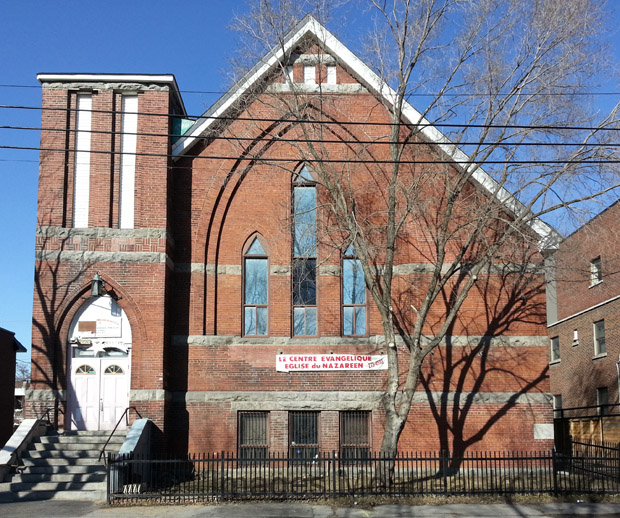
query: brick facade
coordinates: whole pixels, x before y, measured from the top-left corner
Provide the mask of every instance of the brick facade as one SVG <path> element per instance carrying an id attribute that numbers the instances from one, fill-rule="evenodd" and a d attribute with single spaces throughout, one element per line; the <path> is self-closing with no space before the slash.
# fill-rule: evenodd
<path id="1" fill-rule="evenodd" d="M 617 247 L 618 222 L 620 218 L 620 203 L 616 202 L 564 240 L 555 254 L 555 263 L 557 290 L 557 310 L 558 320 L 548 327 L 549 338 L 559 338 L 559 358 L 552 358 L 550 367 L 551 389 L 554 395 L 561 395 L 563 408 L 597 405 L 597 388 L 607 388 L 609 404 L 618 403 L 618 377 L 616 366 L 620 353 L 620 273 L 620 254 Z M 594 323 L 604 321 L 605 337 L 605 352 L 598 351 L 594 342 Z M 601 281 L 592 278 L 592 262 L 600 257 Z M 577 340 L 573 339 L 577 330 Z"/>
<path id="2" fill-rule="evenodd" d="M 66 408 L 67 332 L 96 271 L 116 294 L 133 328 L 131 402 L 160 427 L 170 452 L 209 452 L 238 449 L 239 412 L 267 412 L 269 451 L 287 452 L 291 411 L 318 412 L 319 451 L 327 452 L 340 449 L 340 412 L 368 412 L 371 448 L 376 451 L 380 445 L 384 416 L 379 397 L 386 384 L 385 371 L 275 372 L 276 354 L 385 354 L 381 318 L 368 300 L 366 334 L 358 337 L 343 337 L 341 317 L 341 256 L 326 239 L 318 242 L 317 337 L 293 337 L 291 261 L 291 213 L 293 172 L 302 164 L 291 163 L 282 168 L 242 160 L 244 147 L 274 158 L 291 157 L 291 146 L 285 142 L 266 143 L 261 136 L 268 130 L 293 139 L 301 135 L 299 127 L 282 123 L 270 128 L 269 119 L 282 119 L 282 104 L 288 102 L 282 76 L 272 72 L 267 79 L 272 83 L 235 108 L 238 118 L 212 130 L 218 138 L 197 140 L 188 152 L 180 153 L 165 135 L 172 133 L 172 118 L 154 114 L 183 114 L 181 101 L 171 81 L 106 79 L 98 76 L 89 81 L 43 80 L 43 107 L 72 107 L 75 90 L 93 90 L 93 125 L 106 133 L 92 133 L 92 150 L 108 150 L 91 161 L 91 218 L 88 229 L 71 229 L 73 153 L 42 152 L 33 345 L 33 386 L 29 406 L 31 414 L 52 402 Z M 543 284 L 540 274 L 503 275 L 499 263 L 496 271 L 483 275 L 467 300 L 449 338 L 426 363 L 423 376 L 400 446 L 402 450 L 434 449 L 534 450 L 549 447 L 550 408 Z M 338 61 L 335 84 L 322 110 L 335 120 L 367 121 L 365 128 L 333 127 L 332 134 L 363 140 L 385 136 L 388 117 L 382 105 L 345 64 Z M 119 126 L 114 116 L 122 91 L 138 92 L 139 102 L 137 156 L 135 229 L 118 229 L 118 154 L 119 139 L 106 132 Z M 268 258 L 268 334 L 264 337 L 243 337 L 243 253 L 258 235 Z M 432 242 L 422 226 L 411 224 L 397 253 L 397 303 L 407 308 L 430 278 L 423 268 Z M 42 148 L 64 148 L 66 130 L 75 127 L 71 111 L 44 111 L 43 128 L 63 128 L 63 132 L 42 131 Z M 353 171 L 351 181 L 368 192 L 367 205 L 359 210 L 371 213 L 380 192 L 363 170 Z M 317 44 L 304 44 L 293 67 L 294 81 L 302 81 L 304 61 L 323 52 Z M 445 311 L 438 307 L 424 332 L 432 336 Z M 529 278 L 529 295 L 513 300 L 515 286 Z M 437 156 L 430 146 L 416 146 L 415 156 L 425 160 Z M 329 158 L 349 160 L 346 149 L 333 145 Z M 377 146 L 367 152 L 378 159 L 387 159 L 387 146 Z M 319 209 L 318 222 L 327 229 L 326 215 Z M 326 201 L 325 193 L 318 189 L 318 206 Z M 318 79 L 324 75 L 324 65 L 316 65 Z M 406 355 L 402 354 L 402 372 L 406 372 Z M 60 415 L 59 426 L 69 426 Z"/>

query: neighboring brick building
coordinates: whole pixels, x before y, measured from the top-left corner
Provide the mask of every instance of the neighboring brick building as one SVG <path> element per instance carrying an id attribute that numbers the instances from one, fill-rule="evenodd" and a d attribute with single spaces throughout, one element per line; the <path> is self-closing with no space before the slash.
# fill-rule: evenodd
<path id="1" fill-rule="evenodd" d="M 265 135 L 296 136 L 276 104 L 287 100 L 291 88 L 330 95 L 322 108 L 334 121 L 367 120 L 363 135 L 353 126 L 347 128 L 348 139 L 388 136 L 387 116 L 377 92 L 378 79 L 362 62 L 311 18 L 304 19 L 284 43 L 289 56 L 284 67 L 294 86 L 282 74 L 279 50 L 266 57 L 188 129 L 183 103 L 173 76 L 69 74 L 41 74 L 43 111 L 34 313 L 32 382 L 27 403 L 32 414 L 54 406 L 60 427 L 109 429 L 127 406 L 135 406 L 162 429 L 169 449 L 178 452 L 237 450 L 248 456 L 267 451 L 307 455 L 336 450 L 379 448 L 383 417 L 380 397 L 386 379 L 384 370 L 370 370 L 371 364 L 386 360 L 380 318 L 360 283 L 354 251 L 327 253 L 322 242 L 302 250 L 303 232 L 315 224 L 304 215 L 318 213 L 323 194 L 313 179 L 311 164 L 298 163 L 293 174 L 243 158 L 264 144 Z M 454 449 L 532 450 L 550 446 L 551 411 L 543 292 L 536 289 L 512 302 L 500 292 L 483 292 L 482 285 L 494 287 L 503 280 L 499 264 L 471 294 L 449 340 L 429 361 L 400 444 L 401 450 Z M 398 252 L 396 273 L 405 288 L 425 278 L 425 258 L 419 248 L 403 246 Z M 342 370 L 298 372 L 313 355 L 341 364 Z M 285 141 L 272 141 L 264 148 L 271 156 L 290 156 L 293 147 Z M 88 298 L 96 273 L 105 282 L 104 297 Z M 441 141 L 441 133 L 427 128 L 425 139 Z M 430 246 L 420 231 L 416 235 L 420 246 Z M 518 302 L 519 314 L 504 311 Z M 481 180 L 475 188 L 490 197 Z M 407 105 L 412 121 L 418 112 Z M 186 131 L 180 139 L 168 135 Z"/>
<path id="2" fill-rule="evenodd" d="M 555 265 L 555 296 L 548 297 L 549 314 L 551 318 L 548 329 L 551 346 L 550 367 L 551 385 L 556 407 L 570 408 L 618 403 L 618 387 L 620 382 L 617 369 L 620 352 L 620 251 L 618 247 L 618 234 L 620 230 L 620 203 L 616 202 L 562 241 L 553 257 Z M 571 412 L 571 416 L 582 414 L 596 415 L 596 410 L 584 410 L 580 412 Z"/>
<path id="3" fill-rule="evenodd" d="M 0 327 L 0 447 L 2 447 L 10 437 L 13 432 L 13 419 L 15 404 L 16 354 L 19 352 L 27 352 L 23 346 L 15 337 L 15 333 Z"/>

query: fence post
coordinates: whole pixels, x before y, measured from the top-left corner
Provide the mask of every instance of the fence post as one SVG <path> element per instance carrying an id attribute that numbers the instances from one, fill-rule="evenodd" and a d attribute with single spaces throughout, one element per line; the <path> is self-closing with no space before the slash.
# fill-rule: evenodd
<path id="1" fill-rule="evenodd" d="M 221 450 L 220 461 L 220 498 L 221 502 L 224 498 L 224 492 L 225 472 L 225 465 L 224 460 L 225 452 Z"/>
<path id="2" fill-rule="evenodd" d="M 557 464 L 556 451 L 554 447 L 552 450 L 552 467 L 553 473 L 554 495 L 558 496 L 559 492 L 558 483 L 557 471 L 557 467 L 556 462 Z"/>
<path id="3" fill-rule="evenodd" d="M 443 483 L 443 489 L 444 495 L 447 495 L 448 491 L 447 469 L 448 463 L 448 450 L 440 450 L 440 456 L 441 468 Z"/>
<path id="4" fill-rule="evenodd" d="M 336 461 L 337 457 L 336 453 L 333 449 L 332 452 L 331 464 L 332 472 L 332 494 L 333 498 L 336 498 L 337 487 L 336 486 L 336 472 L 337 474 L 336 465 Z"/>
<path id="5" fill-rule="evenodd" d="M 111 489 L 110 479 L 111 475 L 111 471 L 110 467 L 112 459 L 111 460 L 111 455 L 112 454 L 108 453 L 108 461 L 106 464 L 106 484 L 107 488 L 106 495 L 106 501 L 107 505 L 110 505 L 111 499 L 110 491 Z"/>

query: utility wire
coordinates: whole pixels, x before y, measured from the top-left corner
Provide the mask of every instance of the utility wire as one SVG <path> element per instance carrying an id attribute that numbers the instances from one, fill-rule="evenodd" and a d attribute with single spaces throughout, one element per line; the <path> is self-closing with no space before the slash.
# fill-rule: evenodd
<path id="1" fill-rule="evenodd" d="M 287 138 L 274 136 L 270 138 L 261 137 L 215 136 L 199 136 L 194 138 L 206 140 L 250 141 L 252 142 L 267 141 L 291 143 L 354 144 L 372 145 L 377 144 L 412 145 L 446 145 L 442 142 L 418 141 L 408 141 L 397 142 L 389 140 L 360 140 L 326 139 Z M 23 126 L 0 126 L 0 129 L 41 131 L 97 134 L 112 135 L 128 135 L 173 138 L 182 138 L 184 134 L 133 132 L 102 130 L 86 130 L 74 128 L 50 128 Z M 490 142 L 467 141 L 454 143 L 459 146 L 483 146 L 490 145 L 513 146 L 581 146 L 590 147 L 594 146 L 615 147 L 620 147 L 620 142 L 602 144 L 598 143 L 568 142 L 501 142 Z"/>
<path id="2" fill-rule="evenodd" d="M 178 158 L 186 158 L 208 160 L 228 160 L 248 162 L 262 162 L 266 163 L 279 162 L 285 162 L 296 163 L 301 161 L 309 163 L 335 163 L 358 164 L 392 164 L 396 163 L 405 165 L 426 164 L 454 164 L 483 166 L 492 164 L 511 165 L 542 165 L 546 164 L 567 165 L 572 164 L 587 165 L 615 164 L 620 163 L 620 159 L 561 160 L 491 160 L 479 161 L 453 159 L 447 160 L 399 160 L 365 159 L 358 160 L 342 159 L 294 157 L 288 158 L 280 157 L 264 158 L 260 156 L 243 156 L 237 155 L 233 156 L 217 155 L 183 155 Z M 149 153 L 141 152 L 129 153 L 121 151 L 91 150 L 87 153 L 96 154 L 124 155 L 153 157 L 176 158 L 176 155 L 161 153 Z M 76 153 L 80 150 L 65 148 L 37 147 L 0 145 L 0 149 L 56 152 L 67 153 L 71 152 Z"/>
<path id="3" fill-rule="evenodd" d="M 509 92 L 487 93 L 452 93 L 448 92 L 439 94 L 430 92 L 424 93 L 413 92 L 405 95 L 406 98 L 415 97 L 491 97 L 504 97 L 515 94 Z M 620 92 L 601 92 L 586 91 L 582 92 L 572 92 L 568 94 L 557 92 L 538 92 L 534 93 L 522 92 L 529 97 L 536 96 L 548 97 L 559 96 L 579 96 L 583 97 L 600 96 L 620 96 Z M 230 90 L 180 90 L 178 92 L 186 94 L 217 94 L 222 95 L 228 93 Z M 41 89 L 43 85 L 0 84 L 0 88 L 13 88 L 36 89 Z M 330 95 L 339 94 L 338 92 L 320 92 L 324 95 Z"/>
<path id="4" fill-rule="evenodd" d="M 147 112 L 132 112 L 132 114 L 147 116 L 184 118 L 200 120 L 242 121 L 259 122 L 328 125 L 381 126 L 393 127 L 395 123 L 385 122 L 351 121 L 318 120 L 306 119 L 286 119 L 220 116 L 192 115 L 182 116 L 178 114 Z M 437 123 L 419 123 L 401 122 L 400 126 L 418 128 L 433 127 L 492 129 L 525 129 L 561 131 L 565 130 L 588 131 L 620 131 L 620 125 L 607 127 L 593 126 L 557 126 L 553 125 L 479 124 Z M 0 105 L 0 109 L 16 109 L 73 112 L 82 111 L 86 112 L 123 115 L 121 110 L 83 110 L 76 108 L 47 107 L 10 105 Z"/>

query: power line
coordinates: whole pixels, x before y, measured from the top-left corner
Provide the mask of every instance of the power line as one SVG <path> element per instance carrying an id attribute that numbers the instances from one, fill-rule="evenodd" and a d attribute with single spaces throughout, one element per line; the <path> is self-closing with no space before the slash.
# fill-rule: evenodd
<path id="1" fill-rule="evenodd" d="M 227 160 L 249 162 L 259 162 L 270 163 L 277 162 L 296 163 L 301 161 L 309 163 L 332 163 L 355 164 L 397 164 L 408 165 L 445 164 L 475 165 L 479 167 L 486 165 L 568 165 L 572 164 L 589 165 L 615 164 L 620 163 L 620 159 L 572 160 L 490 160 L 480 161 L 449 159 L 451 160 L 398 160 L 364 159 L 356 160 L 342 159 L 294 157 L 288 158 L 280 157 L 264 158 L 260 156 L 253 156 L 195 155 L 184 155 L 179 158 L 186 158 L 208 160 Z M 98 150 L 90 150 L 89 153 L 94 154 L 125 155 L 167 158 L 175 158 L 175 155 L 163 153 L 147 153 L 143 152 L 129 153 L 120 151 Z M 71 152 L 75 153 L 79 150 L 64 148 L 58 148 L 0 145 L 0 149 L 56 152 L 67 153 Z"/>
<path id="2" fill-rule="evenodd" d="M 426 97 L 430 98 L 443 97 L 505 97 L 515 94 L 508 92 L 503 92 L 449 93 L 451 92 L 439 93 L 427 92 L 425 93 L 413 92 L 405 95 L 406 98 L 419 97 Z M 560 92 L 524 92 L 521 93 L 529 97 L 535 96 L 542 97 L 569 96 L 589 97 L 594 96 L 620 96 L 620 92 L 598 92 L 592 91 L 572 92 L 568 94 Z M 220 95 L 226 94 L 230 90 L 187 90 L 179 89 L 179 92 L 185 94 L 197 94 Z M 0 88 L 13 88 L 36 89 L 41 89 L 42 85 L 0 84 Z M 339 95 L 339 92 L 321 92 L 322 95 Z"/>
<path id="3" fill-rule="evenodd" d="M 320 139 L 288 138 L 274 136 L 270 138 L 264 137 L 247 137 L 210 135 L 208 136 L 192 137 L 203 140 L 212 140 L 245 141 L 253 142 L 266 141 L 289 143 L 351 144 L 370 145 L 380 144 L 409 145 L 445 145 L 441 142 L 419 141 L 396 141 L 375 139 L 371 140 Z M 174 138 L 182 138 L 184 134 L 132 132 L 105 130 L 86 130 L 74 128 L 50 128 L 23 126 L 6 126 L 0 126 L 0 129 L 40 131 L 99 134 L 110 135 L 127 135 Z M 586 147 L 601 146 L 599 143 L 567 142 L 503 142 L 465 141 L 454 144 L 460 146 L 485 146 L 490 145 L 513 146 L 555 146 L 582 146 Z M 620 147 L 620 143 L 605 143 L 603 147 Z"/>
<path id="4" fill-rule="evenodd" d="M 166 117 L 210 120 L 279 123 L 312 124 L 321 125 L 358 126 L 393 127 L 394 123 L 388 122 L 344 121 L 303 119 L 265 118 L 225 116 L 188 115 L 183 118 L 180 114 L 149 112 L 131 112 L 137 115 L 147 116 Z M 469 124 L 447 123 L 415 123 L 401 122 L 400 126 L 417 128 L 434 127 L 490 129 L 524 129 L 558 131 L 570 130 L 581 131 L 620 131 L 620 126 L 601 127 L 597 126 L 570 126 L 511 124 Z M 86 112 L 122 115 L 120 110 L 100 110 L 96 109 L 84 110 L 72 108 L 8 105 L 0 105 L 0 109 L 15 109 L 53 111 L 72 112 L 82 111 Z"/>

